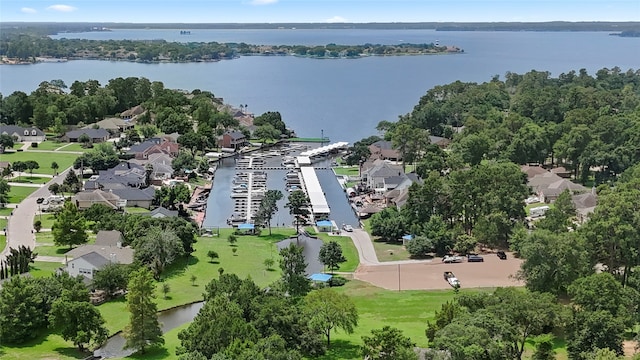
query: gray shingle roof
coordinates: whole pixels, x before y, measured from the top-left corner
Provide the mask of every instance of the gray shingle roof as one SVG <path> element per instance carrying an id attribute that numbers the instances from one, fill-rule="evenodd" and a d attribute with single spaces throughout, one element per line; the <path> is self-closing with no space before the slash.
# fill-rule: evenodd
<path id="1" fill-rule="evenodd" d="M 92 252 L 87 253 L 79 257 L 86 261 L 90 264 L 94 266 L 96 268 L 100 268 L 108 264 L 109 260 L 104 257 L 96 252 L 92 251 Z"/>
<path id="2" fill-rule="evenodd" d="M 114 230 L 100 230 L 97 234 L 95 244 L 97 245 L 112 246 L 116 246 L 122 242 L 122 235 L 120 231 Z"/>
<path id="3" fill-rule="evenodd" d="M 89 138 L 93 139 L 100 138 L 107 138 L 110 136 L 109 132 L 105 129 L 96 129 L 90 128 L 92 129 L 82 129 L 70 131 L 65 134 L 66 137 L 70 139 L 77 139 L 85 133 Z"/>
<path id="4" fill-rule="evenodd" d="M 174 217 L 178 216 L 178 211 L 172 211 L 167 209 L 163 207 L 159 207 L 148 213 L 149 216 L 154 217 Z"/>
<path id="5" fill-rule="evenodd" d="M 142 201 L 153 200 L 155 193 L 155 189 L 151 187 L 144 189 L 132 188 L 114 189 L 110 191 L 117 196 L 124 200 L 135 201 Z"/>
<path id="6" fill-rule="evenodd" d="M 45 135 L 43 131 L 38 128 L 34 127 L 22 127 L 14 125 L 4 125 L 0 126 L 0 134 L 5 133 L 9 135 L 17 134 L 21 136 L 25 136 L 24 131 L 27 130 L 29 131 L 29 135 L 25 135 L 28 136 L 34 136 L 30 133 L 34 130 L 36 131 L 36 136 L 43 136 Z"/>

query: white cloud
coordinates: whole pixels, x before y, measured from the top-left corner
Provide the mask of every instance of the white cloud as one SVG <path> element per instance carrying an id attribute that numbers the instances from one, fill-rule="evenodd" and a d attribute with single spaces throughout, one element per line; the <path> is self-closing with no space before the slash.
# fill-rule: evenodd
<path id="1" fill-rule="evenodd" d="M 344 18 L 340 16 L 332 16 L 334 17 L 325 20 L 325 22 L 330 23 L 340 23 L 347 22 L 347 19 Z"/>
<path id="2" fill-rule="evenodd" d="M 278 0 L 252 0 L 250 3 L 253 5 L 266 5 L 273 4 L 278 2 Z"/>
<path id="3" fill-rule="evenodd" d="M 52 5 L 46 8 L 49 10 L 57 11 L 60 12 L 71 12 L 77 10 L 77 8 L 69 5 L 57 4 L 56 5 Z"/>
<path id="4" fill-rule="evenodd" d="M 29 14 L 37 13 L 37 11 L 35 9 L 27 7 L 22 7 L 21 10 L 21 12 Z"/>

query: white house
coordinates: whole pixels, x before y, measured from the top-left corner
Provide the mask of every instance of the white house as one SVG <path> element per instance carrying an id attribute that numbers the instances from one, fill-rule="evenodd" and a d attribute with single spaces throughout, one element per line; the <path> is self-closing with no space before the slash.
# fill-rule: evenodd
<path id="1" fill-rule="evenodd" d="M 95 272 L 111 262 L 96 252 L 91 252 L 74 259 L 73 259 L 67 263 L 67 272 L 73 277 L 77 277 L 79 274 L 89 279 L 93 279 Z"/>

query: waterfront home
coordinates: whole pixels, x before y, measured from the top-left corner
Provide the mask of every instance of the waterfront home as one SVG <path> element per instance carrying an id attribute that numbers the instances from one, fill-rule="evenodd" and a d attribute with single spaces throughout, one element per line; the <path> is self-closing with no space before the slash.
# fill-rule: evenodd
<path id="1" fill-rule="evenodd" d="M 395 161 L 401 161 L 402 157 L 398 150 L 394 149 L 391 141 L 381 140 L 370 145 L 369 148 L 371 154 L 369 159 L 375 160 L 375 159 Z"/>
<path id="2" fill-rule="evenodd" d="M 66 253 L 66 257 L 74 257 L 67 262 L 65 269 L 73 278 L 81 275 L 87 279 L 92 280 L 95 273 L 103 268 L 107 265 L 112 263 L 126 265 L 133 263 L 134 257 L 134 251 L 131 247 L 95 245 L 82 245 Z"/>
<path id="3" fill-rule="evenodd" d="M 46 140 L 46 137 L 43 131 L 36 127 L 24 127 L 13 125 L 0 125 L 0 134 L 8 135 L 12 137 L 17 142 L 41 142 Z"/>
<path id="4" fill-rule="evenodd" d="M 248 145 L 248 140 L 242 132 L 235 130 L 231 130 L 233 131 L 228 131 L 223 134 L 219 139 L 219 145 L 224 148 L 230 148 L 236 150 L 236 151 L 241 148 Z"/>
<path id="5" fill-rule="evenodd" d="M 374 162 L 363 165 L 364 168 L 361 175 L 361 181 L 367 188 L 381 194 L 393 189 L 402 182 L 404 173 L 402 166 L 391 164 L 390 162 L 382 160 L 375 160 Z"/>
<path id="6" fill-rule="evenodd" d="M 148 156 L 148 159 L 141 160 L 135 159 L 130 160 L 129 162 L 137 164 L 146 168 L 149 166 L 152 168 L 150 179 L 152 185 L 162 186 L 162 180 L 170 179 L 172 178 L 174 171 L 171 165 L 173 159 L 170 155 L 162 153 L 153 153 Z"/>
<path id="7" fill-rule="evenodd" d="M 144 189 L 135 188 L 129 187 L 125 187 L 127 188 L 122 188 L 110 190 L 111 193 L 119 197 L 123 204 L 126 200 L 126 207 L 137 207 L 149 209 L 151 207 L 153 200 L 155 196 L 155 189 L 152 187 L 148 187 Z"/>
<path id="8" fill-rule="evenodd" d="M 79 142 L 79 140 L 84 134 L 88 137 L 92 143 L 99 143 L 107 141 L 110 137 L 110 133 L 105 129 L 98 129 L 91 128 L 87 129 L 82 129 L 70 131 L 66 133 L 62 136 L 61 140 L 67 142 Z"/>
<path id="9" fill-rule="evenodd" d="M 172 157 L 177 157 L 179 150 L 179 146 L 176 142 L 161 138 L 151 138 L 139 144 L 131 146 L 127 152 L 127 154 L 133 155 L 135 159 L 140 160 L 148 159 L 151 154 L 166 154 Z"/>

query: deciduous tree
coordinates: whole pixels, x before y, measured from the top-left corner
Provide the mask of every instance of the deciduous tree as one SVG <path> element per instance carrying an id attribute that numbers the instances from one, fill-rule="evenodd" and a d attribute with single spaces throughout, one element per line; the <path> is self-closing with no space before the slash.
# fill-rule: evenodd
<path id="1" fill-rule="evenodd" d="M 363 355 L 366 359 L 377 360 L 417 360 L 418 358 L 414 350 L 415 345 L 409 337 L 404 336 L 402 330 L 389 326 L 385 326 L 381 329 L 373 329 L 370 336 L 362 336 L 363 344 L 361 350 Z"/>
<path id="2" fill-rule="evenodd" d="M 49 318 L 51 325 L 65 340 L 73 342 L 76 347 L 81 351 L 91 344 L 100 345 L 107 339 L 108 331 L 105 326 L 105 322 L 99 310 L 88 301 L 74 301 L 65 297 L 63 293 L 63 296 L 57 299 L 53 304 Z"/>
<path id="3" fill-rule="evenodd" d="M 68 245 L 70 249 L 75 245 L 80 245 L 86 243 L 88 240 L 88 236 L 86 232 L 86 221 L 74 203 L 70 202 L 66 202 L 61 212 L 57 215 L 56 220 L 52 227 L 52 232 L 54 239 L 54 243 L 59 246 Z"/>
<path id="4" fill-rule="evenodd" d="M 340 263 L 346 262 L 346 259 L 343 255 L 341 245 L 334 241 L 332 241 L 323 244 L 320 250 L 319 255 L 319 261 L 329 268 L 332 273 L 340 267 Z"/>
<path id="5" fill-rule="evenodd" d="M 281 259 L 280 260 L 280 267 L 283 273 L 282 278 L 285 290 L 293 297 L 298 297 L 306 295 L 310 289 L 310 284 L 305 272 L 307 264 L 306 263 L 302 252 L 303 248 L 292 243 L 289 246 L 280 250 Z"/>
<path id="6" fill-rule="evenodd" d="M 314 290 L 306 296 L 304 302 L 305 310 L 309 319 L 309 325 L 313 328 L 317 329 L 325 335 L 327 340 L 327 346 L 330 346 L 330 338 L 332 330 L 341 329 L 349 334 L 353 333 L 354 329 L 358 324 L 358 314 L 355 305 L 347 295 L 336 292 L 329 288 L 322 288 L 324 289 Z"/>

